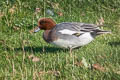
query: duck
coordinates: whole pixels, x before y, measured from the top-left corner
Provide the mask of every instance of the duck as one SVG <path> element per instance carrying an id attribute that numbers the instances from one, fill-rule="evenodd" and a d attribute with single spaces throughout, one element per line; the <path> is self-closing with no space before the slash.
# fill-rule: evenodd
<path id="1" fill-rule="evenodd" d="M 78 48 L 82 46 L 86 45 L 93 41 L 96 37 L 97 36 L 102 34 L 111 33 L 111 31 L 109 31 L 103 30 L 99 28 L 99 25 L 86 23 L 78 22 L 64 22 L 57 24 L 56 23 L 52 18 L 40 18 L 38 21 L 38 26 L 39 27 L 35 28 L 34 33 L 35 33 L 41 30 L 44 30 L 43 35 L 43 39 L 48 43 L 56 45 L 60 47 L 67 48 L 69 49 L 70 53 L 72 53 L 72 51 L 74 48 Z"/>

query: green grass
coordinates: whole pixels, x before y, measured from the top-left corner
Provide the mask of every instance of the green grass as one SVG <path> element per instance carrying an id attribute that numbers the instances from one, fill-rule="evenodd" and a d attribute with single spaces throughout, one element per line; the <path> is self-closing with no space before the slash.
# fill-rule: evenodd
<path id="1" fill-rule="evenodd" d="M 118 0 L 104 0 L 102 3 L 102 0 L 95 0 L 97 1 L 91 0 L 46 0 L 6 0 L 8 1 L 1 0 L 0 3 L 0 80 L 59 80 L 57 79 L 64 80 L 120 80 L 120 25 L 120 9 L 119 4 L 120 6 L 120 1 Z M 73 50 L 72 58 L 70 55 L 68 50 L 67 49 L 63 49 L 50 44 L 48 44 L 43 40 L 42 35 L 43 31 L 41 31 L 35 34 L 30 34 L 29 31 L 37 25 L 37 20 L 42 17 L 49 17 L 53 19 L 58 23 L 63 22 L 81 22 L 92 23 L 96 24 L 101 17 L 103 18 L 105 23 L 104 24 L 101 28 L 112 31 L 112 34 L 107 34 L 99 36 L 92 42 L 89 44 L 78 49 Z M 86 66 L 77 65 L 75 64 L 81 62 L 83 57 L 84 58 L 85 58 L 87 63 L 92 65 L 93 64 L 99 64 L 105 68 L 105 71 L 97 70 L 99 69 L 89 68 L 84 67 Z M 53 10 L 54 14 L 53 16 L 47 14 L 44 12 L 48 9 Z M 36 57 L 40 60 L 35 62 L 30 58 L 30 55 L 34 55 L 33 59 L 34 58 Z M 59 16 L 57 13 L 62 11 L 63 15 L 64 16 Z M 40 8 L 40 12 L 36 12 L 35 10 L 36 8 Z M 57 8 L 56 5 L 60 5 Z"/>

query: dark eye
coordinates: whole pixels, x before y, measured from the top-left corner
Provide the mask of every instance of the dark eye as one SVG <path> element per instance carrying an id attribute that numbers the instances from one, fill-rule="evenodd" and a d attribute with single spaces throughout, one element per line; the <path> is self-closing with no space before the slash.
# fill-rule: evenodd
<path id="1" fill-rule="evenodd" d="M 47 23 L 46 21 L 41 21 L 40 23 L 41 25 Z"/>

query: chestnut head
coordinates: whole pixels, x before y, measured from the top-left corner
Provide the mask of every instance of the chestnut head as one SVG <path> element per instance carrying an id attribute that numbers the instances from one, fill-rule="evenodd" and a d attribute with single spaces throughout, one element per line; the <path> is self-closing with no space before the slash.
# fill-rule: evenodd
<path id="1" fill-rule="evenodd" d="M 38 28 L 34 30 L 36 31 L 33 32 L 38 32 L 40 30 L 49 30 L 53 28 L 53 26 L 54 28 L 56 24 L 55 21 L 54 21 L 50 18 L 41 18 L 38 22 Z"/>

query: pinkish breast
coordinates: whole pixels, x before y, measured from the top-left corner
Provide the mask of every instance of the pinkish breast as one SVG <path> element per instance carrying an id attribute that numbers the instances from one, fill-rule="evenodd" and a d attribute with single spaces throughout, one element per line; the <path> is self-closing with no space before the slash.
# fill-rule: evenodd
<path id="1" fill-rule="evenodd" d="M 54 41 L 57 40 L 57 37 L 55 33 L 56 33 L 55 29 L 54 31 L 49 30 L 45 30 L 43 34 L 43 39 L 47 42 L 49 43 Z"/>

